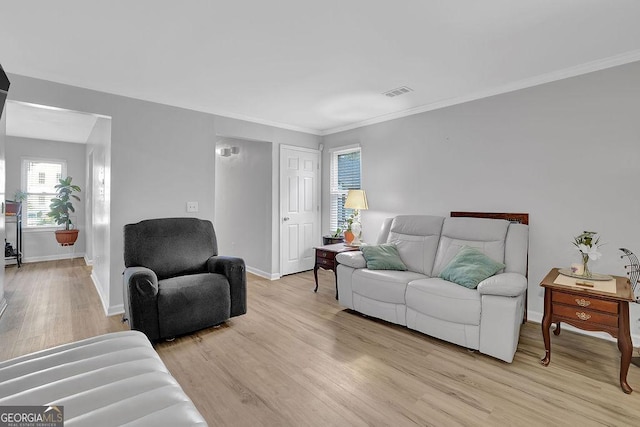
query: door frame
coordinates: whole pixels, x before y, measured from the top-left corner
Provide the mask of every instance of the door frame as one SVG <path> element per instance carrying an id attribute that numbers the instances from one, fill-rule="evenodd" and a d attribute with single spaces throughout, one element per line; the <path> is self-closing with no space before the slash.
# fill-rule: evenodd
<path id="1" fill-rule="evenodd" d="M 318 226 L 316 240 L 321 243 L 322 227 L 321 221 L 322 205 L 321 189 L 322 171 L 322 150 L 290 145 L 280 144 L 279 153 L 279 181 L 278 214 L 279 246 L 279 276 L 282 277 L 284 256 L 283 255 L 284 246 L 283 241 L 283 220 L 282 197 L 284 188 L 283 163 L 283 150 L 286 149 L 310 153 L 314 153 L 318 155 L 318 174 L 315 187 L 316 187 L 317 208 L 315 220 Z"/>

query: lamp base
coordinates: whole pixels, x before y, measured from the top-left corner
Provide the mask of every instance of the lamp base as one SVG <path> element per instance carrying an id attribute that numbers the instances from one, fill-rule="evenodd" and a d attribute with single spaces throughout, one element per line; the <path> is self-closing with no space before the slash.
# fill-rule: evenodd
<path id="1" fill-rule="evenodd" d="M 360 246 L 362 243 L 360 239 L 360 238 L 362 234 L 362 229 L 360 221 L 358 216 L 356 216 L 351 226 L 352 231 L 354 235 L 354 239 L 353 240 L 350 244 L 352 246 Z"/>

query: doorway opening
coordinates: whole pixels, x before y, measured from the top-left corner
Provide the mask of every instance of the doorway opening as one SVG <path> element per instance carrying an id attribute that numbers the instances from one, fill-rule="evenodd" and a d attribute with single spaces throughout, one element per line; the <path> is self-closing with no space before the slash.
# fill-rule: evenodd
<path id="1" fill-rule="evenodd" d="M 72 218 L 81 235 L 71 249 L 57 245 L 53 231 L 59 227 L 50 224 L 46 226 L 33 221 L 31 227 L 25 227 L 23 235 L 23 262 L 33 262 L 78 257 L 83 257 L 88 265 L 93 265 L 91 276 L 106 310 L 109 295 L 110 217 L 109 177 L 111 152 L 111 117 L 102 115 L 10 100 L 6 104 L 5 178 L 7 198 L 11 198 L 17 193 L 25 190 L 22 167 L 22 158 L 58 159 L 66 163 L 65 175 L 73 177 L 73 183 L 81 186 L 80 201 L 73 204 L 75 211 Z M 27 215 L 46 215 L 46 202 L 44 210 L 27 205 Z"/>
<path id="2" fill-rule="evenodd" d="M 214 225 L 220 254 L 242 257 L 247 267 L 247 271 L 265 278 L 272 279 L 273 209 L 273 199 L 272 178 L 274 168 L 272 158 L 273 143 L 269 142 L 226 137 L 220 137 L 216 143 L 215 176 L 215 198 Z"/>

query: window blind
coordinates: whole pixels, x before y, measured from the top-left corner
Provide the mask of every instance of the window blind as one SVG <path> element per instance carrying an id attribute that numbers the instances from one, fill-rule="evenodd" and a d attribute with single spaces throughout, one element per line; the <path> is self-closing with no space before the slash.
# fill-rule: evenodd
<path id="1" fill-rule="evenodd" d="M 344 205 L 349 189 L 361 189 L 361 152 L 360 147 L 345 149 L 332 152 L 331 167 L 331 190 L 330 226 L 332 233 L 339 227 L 344 229 L 344 224 L 347 219 L 353 212 L 353 210 L 344 208 Z"/>

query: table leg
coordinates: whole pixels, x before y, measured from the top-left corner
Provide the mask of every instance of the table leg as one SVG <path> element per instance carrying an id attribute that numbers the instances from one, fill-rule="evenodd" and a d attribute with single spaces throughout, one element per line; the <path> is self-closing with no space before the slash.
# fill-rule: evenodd
<path id="1" fill-rule="evenodd" d="M 553 332 L 554 334 L 554 335 L 558 336 L 560 334 L 561 330 L 561 322 L 558 322 L 555 324 L 556 326 Z"/>
<path id="2" fill-rule="evenodd" d="M 632 392 L 633 390 L 627 382 L 627 375 L 632 357 L 633 347 L 630 335 L 628 307 L 628 302 L 624 301 L 619 303 L 620 308 L 619 319 L 618 347 L 621 353 L 620 378 L 620 385 L 624 392 L 628 394 Z"/>
<path id="3" fill-rule="evenodd" d="M 335 299 L 338 300 L 338 287 L 337 270 L 337 266 L 338 265 L 334 266 L 334 272 L 335 280 L 336 292 Z"/>
<path id="4" fill-rule="evenodd" d="M 314 267 L 314 273 L 315 283 L 315 287 L 314 292 L 317 292 L 318 288 L 318 279 L 317 272 L 319 268 L 320 267 L 316 264 Z"/>
<path id="5" fill-rule="evenodd" d="M 545 289 L 544 310 L 544 314 L 542 322 L 542 331 L 545 349 L 545 354 L 540 363 L 544 366 L 548 366 L 550 362 L 550 355 L 551 357 L 550 348 L 550 329 L 552 317 L 552 310 L 551 299 L 552 291 L 546 288 Z"/>

